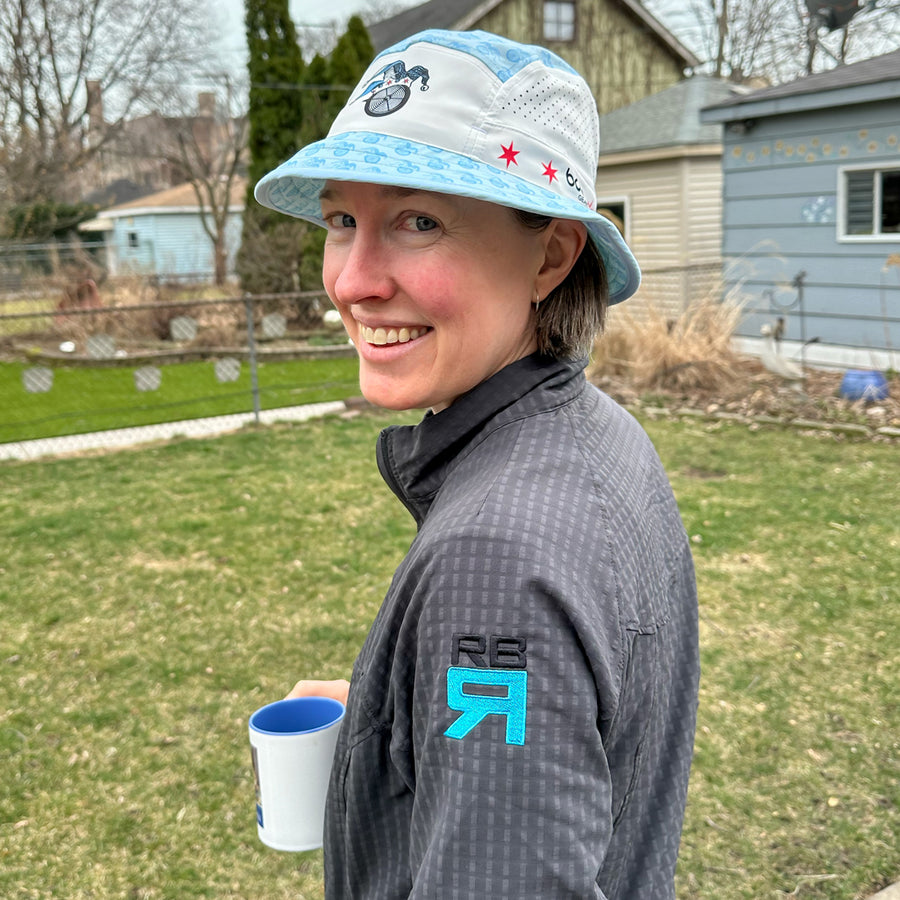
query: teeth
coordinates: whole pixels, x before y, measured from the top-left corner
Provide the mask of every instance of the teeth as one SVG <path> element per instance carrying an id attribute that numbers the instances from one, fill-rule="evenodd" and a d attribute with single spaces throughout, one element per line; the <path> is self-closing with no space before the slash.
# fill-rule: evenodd
<path id="1" fill-rule="evenodd" d="M 404 343 L 414 340 L 424 334 L 428 330 L 425 328 L 409 328 L 403 327 L 399 329 L 391 328 L 386 329 L 381 327 L 373 329 L 366 326 L 360 325 L 360 332 L 362 339 L 368 343 L 381 346 L 398 343 Z"/>

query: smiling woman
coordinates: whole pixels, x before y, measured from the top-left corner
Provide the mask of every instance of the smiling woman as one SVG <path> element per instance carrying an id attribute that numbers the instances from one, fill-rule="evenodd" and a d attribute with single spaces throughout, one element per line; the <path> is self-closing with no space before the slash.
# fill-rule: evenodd
<path id="1" fill-rule="evenodd" d="M 325 286 L 359 351 L 361 392 L 372 402 L 391 409 L 431 408 L 434 413 L 447 408 L 455 399 L 500 370 L 538 349 L 532 302 L 555 288 L 569 271 L 585 243 L 585 227 L 569 220 L 554 220 L 541 232 L 524 228 L 508 208 L 468 198 L 375 185 L 330 181 L 323 192 L 322 215 L 328 227 L 323 270 Z"/>
<path id="2" fill-rule="evenodd" d="M 300 681 L 290 694 L 335 696 L 348 704 L 331 776 L 325 834 L 325 885 L 328 898 L 473 897 L 671 899 L 693 741 L 698 685 L 697 604 L 690 552 L 671 489 L 649 440 L 633 418 L 585 380 L 586 357 L 609 304 L 625 300 L 639 286 L 639 267 L 614 224 L 596 212 L 594 185 L 599 143 L 596 106 L 584 80 L 554 53 L 482 32 L 429 31 L 409 38 L 376 57 L 325 139 L 304 148 L 256 185 L 260 203 L 326 227 L 323 282 L 359 354 L 361 391 L 373 403 L 393 410 L 428 409 L 419 425 L 386 428 L 377 447 L 380 472 L 419 526 L 347 682 Z"/>

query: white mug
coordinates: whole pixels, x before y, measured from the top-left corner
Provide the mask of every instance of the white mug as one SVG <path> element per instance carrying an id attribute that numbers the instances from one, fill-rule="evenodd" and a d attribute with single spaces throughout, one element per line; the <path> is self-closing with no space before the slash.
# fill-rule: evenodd
<path id="1" fill-rule="evenodd" d="M 322 847 L 323 841 L 325 803 L 334 750 L 344 713 L 344 705 L 337 700 L 321 697 L 304 697 L 277 701 L 255 711 L 249 718 L 249 733 L 255 781 L 258 834 L 261 841 L 271 848 L 284 851 L 304 851 Z"/>

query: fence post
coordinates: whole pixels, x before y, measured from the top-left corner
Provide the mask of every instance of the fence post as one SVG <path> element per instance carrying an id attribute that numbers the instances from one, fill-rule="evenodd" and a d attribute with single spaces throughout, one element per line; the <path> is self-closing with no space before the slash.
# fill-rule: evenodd
<path id="1" fill-rule="evenodd" d="M 255 424 L 260 425 L 260 406 L 257 363 L 256 348 L 254 328 L 254 309 L 252 296 L 248 291 L 244 296 L 248 341 L 249 358 L 251 377 L 251 389 Z"/>
<path id="2" fill-rule="evenodd" d="M 801 367 L 805 370 L 806 364 L 806 348 L 807 342 L 804 303 L 804 286 L 807 275 L 806 271 L 799 271 L 792 282 L 792 286 L 797 289 L 797 301 L 800 321 L 801 341 Z"/>

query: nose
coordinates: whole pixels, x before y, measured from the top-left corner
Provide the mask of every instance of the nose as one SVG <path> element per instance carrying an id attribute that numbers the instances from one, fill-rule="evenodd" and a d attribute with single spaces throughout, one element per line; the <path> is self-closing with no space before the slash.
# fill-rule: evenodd
<path id="1" fill-rule="evenodd" d="M 377 234 L 357 228 L 349 241 L 339 247 L 329 249 L 326 244 L 326 265 L 335 265 L 334 293 L 336 301 L 347 305 L 370 300 L 381 300 L 389 298 L 393 292 L 393 281 L 389 269 L 389 253 Z"/>

